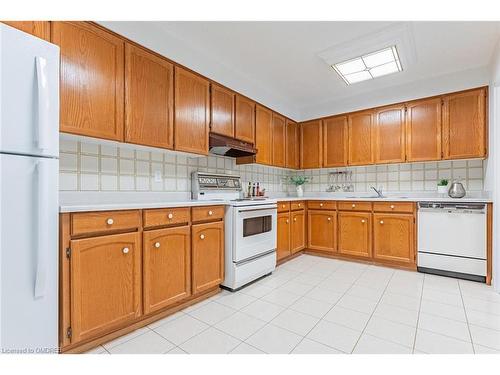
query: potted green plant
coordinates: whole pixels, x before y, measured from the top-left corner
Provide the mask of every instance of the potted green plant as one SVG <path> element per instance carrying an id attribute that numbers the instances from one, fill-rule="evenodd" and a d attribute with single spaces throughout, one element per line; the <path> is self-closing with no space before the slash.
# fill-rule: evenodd
<path id="1" fill-rule="evenodd" d="M 303 191 L 303 185 L 311 180 L 309 179 L 311 178 L 304 176 L 291 176 L 290 178 L 290 182 L 294 185 L 296 186 L 297 195 L 298 197 L 302 197 L 304 192 Z"/>
<path id="2" fill-rule="evenodd" d="M 438 193 L 441 194 L 447 194 L 448 190 L 448 182 L 450 182 L 446 179 L 441 179 L 440 181 L 439 179 L 437 186 L 438 184 Z"/>

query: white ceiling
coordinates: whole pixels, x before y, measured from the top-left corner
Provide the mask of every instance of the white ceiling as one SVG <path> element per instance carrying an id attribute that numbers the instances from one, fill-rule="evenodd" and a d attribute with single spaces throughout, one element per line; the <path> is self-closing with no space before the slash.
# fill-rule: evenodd
<path id="1" fill-rule="evenodd" d="M 298 120 L 312 118 L 391 102 L 398 97 L 410 98 L 414 95 L 433 94 L 440 90 L 464 88 L 468 85 L 480 85 L 488 82 L 488 68 L 500 36 L 500 22 L 409 22 L 402 23 L 386 22 L 100 22 L 100 23 L 209 77 L 249 96 L 278 111 Z M 404 72 L 348 86 L 344 83 L 320 56 L 326 53 L 346 57 L 355 57 L 359 54 L 373 51 L 369 44 L 389 35 L 392 39 L 398 39 L 402 30 L 406 30 L 405 45 L 400 51 Z M 437 83 L 443 79 L 443 86 Z"/>

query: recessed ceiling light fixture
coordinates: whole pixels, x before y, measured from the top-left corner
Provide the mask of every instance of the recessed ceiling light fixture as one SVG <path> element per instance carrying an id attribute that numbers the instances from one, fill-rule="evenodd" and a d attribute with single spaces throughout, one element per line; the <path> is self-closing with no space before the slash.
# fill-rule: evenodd
<path id="1" fill-rule="evenodd" d="M 402 68 L 396 46 L 391 46 L 362 56 L 332 65 L 335 70 L 348 85 L 359 82 L 402 71 Z"/>

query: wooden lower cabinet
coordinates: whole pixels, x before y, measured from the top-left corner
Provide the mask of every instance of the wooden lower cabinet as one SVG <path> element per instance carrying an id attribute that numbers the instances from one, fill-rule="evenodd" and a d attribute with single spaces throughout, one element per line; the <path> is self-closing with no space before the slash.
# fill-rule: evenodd
<path id="1" fill-rule="evenodd" d="M 290 252 L 293 254 L 304 249 L 306 246 L 306 228 L 305 223 L 306 217 L 305 210 L 300 210 L 296 211 L 292 211 L 290 215 L 290 220 L 291 224 L 290 229 Z"/>
<path id="2" fill-rule="evenodd" d="M 119 234 L 70 241 L 71 251 L 70 273 L 71 277 L 71 325 L 73 342 L 83 340 L 103 334 L 126 324 L 141 315 L 141 238 L 138 232 Z"/>
<path id="3" fill-rule="evenodd" d="M 368 258 L 371 258 L 371 239 L 372 235 L 371 224 L 371 213 L 359 212 L 338 212 L 338 252 L 342 254 Z"/>
<path id="4" fill-rule="evenodd" d="M 148 231 L 143 233 L 143 289 L 144 313 L 147 314 L 162 309 L 179 301 L 191 295 L 191 233 L 189 225 L 184 226 Z"/>
<path id="5" fill-rule="evenodd" d="M 373 216 L 374 221 L 373 246 L 373 257 L 378 260 L 410 264 L 415 263 L 415 229 L 414 216 L 411 214 L 389 214 L 375 213 Z"/>
<path id="6" fill-rule="evenodd" d="M 224 225 L 223 221 L 209 223 L 192 225 L 192 294 L 199 293 L 219 285 L 224 280 Z"/>
<path id="7" fill-rule="evenodd" d="M 284 212 L 277 215 L 277 259 L 278 261 L 289 256 L 291 254 L 290 245 L 291 242 L 290 239 L 291 232 L 290 227 L 290 212 Z"/>
<path id="8" fill-rule="evenodd" d="M 308 249 L 330 252 L 336 252 L 336 221 L 337 216 L 335 211 L 308 210 Z"/>

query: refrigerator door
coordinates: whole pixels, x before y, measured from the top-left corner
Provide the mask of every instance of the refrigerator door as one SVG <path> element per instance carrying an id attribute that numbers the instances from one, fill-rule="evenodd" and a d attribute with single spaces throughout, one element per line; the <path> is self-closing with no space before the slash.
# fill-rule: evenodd
<path id="1" fill-rule="evenodd" d="M 10 153 L 39 156 L 58 157 L 59 149 L 58 133 L 59 129 L 59 47 L 8 26 L 0 24 L 0 153 Z"/>
<path id="2" fill-rule="evenodd" d="M 38 158 L 18 155 L 0 154 L 0 349 L 40 352 L 46 350 L 51 351 L 58 347 L 58 160 L 51 158 Z"/>

